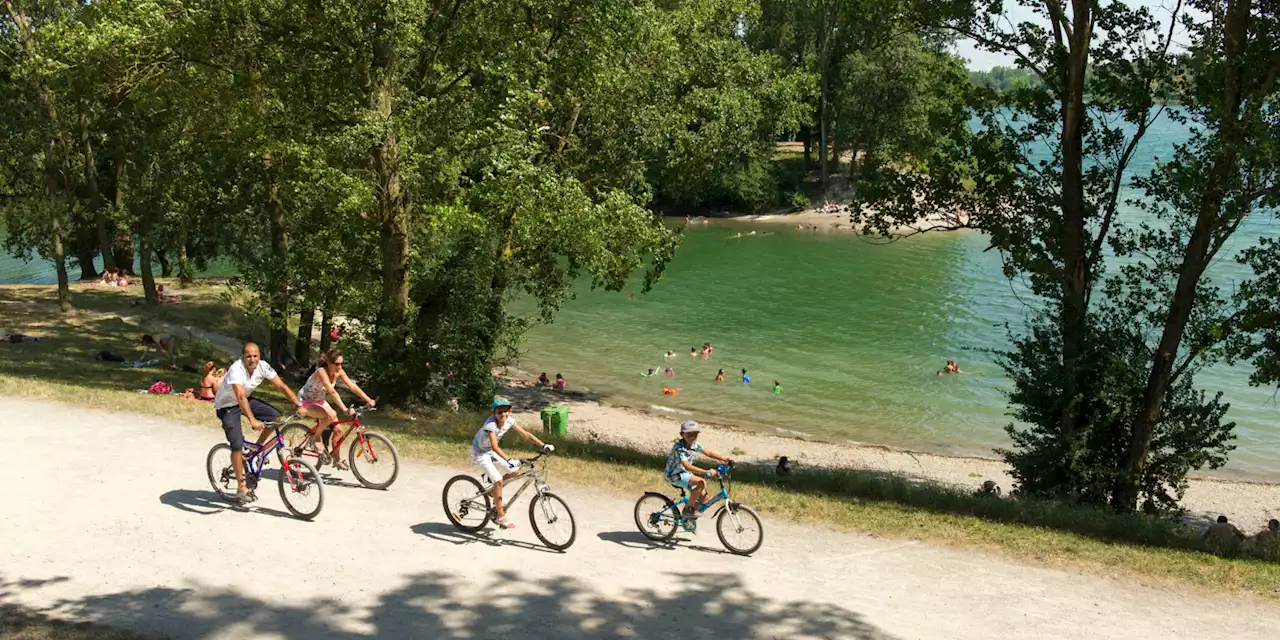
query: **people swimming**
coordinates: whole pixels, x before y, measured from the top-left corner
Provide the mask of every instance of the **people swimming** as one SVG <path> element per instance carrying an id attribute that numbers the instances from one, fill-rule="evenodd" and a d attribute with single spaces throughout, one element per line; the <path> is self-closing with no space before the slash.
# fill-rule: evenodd
<path id="1" fill-rule="evenodd" d="M 723 383 L 725 376 L 725 372 L 723 368 L 720 368 L 714 380 L 718 383 Z"/>
<path id="2" fill-rule="evenodd" d="M 698 356 L 698 351 L 696 347 L 694 347 L 690 349 L 690 354 L 689 352 L 690 357 L 695 358 Z"/>
<path id="3" fill-rule="evenodd" d="M 675 374 L 674 370 L 670 367 L 666 367 L 663 373 L 663 375 L 674 377 L 676 375 Z"/>
<path id="4" fill-rule="evenodd" d="M 772 392 L 779 395 L 782 391 L 782 387 L 779 380 L 775 380 L 774 384 L 772 388 Z"/>
<path id="5" fill-rule="evenodd" d="M 750 385 L 751 381 L 750 377 L 746 368 L 742 368 L 741 380 L 744 385 Z"/>
<path id="6" fill-rule="evenodd" d="M 651 367 L 646 372 L 641 374 L 641 376 L 646 377 L 651 377 L 657 374 L 657 367 Z"/>
<path id="7" fill-rule="evenodd" d="M 556 373 L 555 380 L 553 387 L 556 391 L 565 391 L 567 386 L 567 382 L 560 373 Z"/>
<path id="8" fill-rule="evenodd" d="M 937 371 L 937 375 L 950 374 L 971 375 L 976 372 L 968 372 L 961 370 L 955 360 L 948 360 L 944 368 Z"/>
<path id="9" fill-rule="evenodd" d="M 674 351 L 669 349 L 664 355 L 664 358 L 671 358 L 675 356 L 675 355 Z"/>
<path id="10" fill-rule="evenodd" d="M 538 378 L 537 382 L 540 387 L 547 387 L 551 385 L 551 382 L 546 372 L 542 372 Z"/>
<path id="11" fill-rule="evenodd" d="M 706 343 L 705 342 L 701 351 L 701 355 L 704 360 L 708 360 L 712 358 L 713 349 L 709 342 Z"/>

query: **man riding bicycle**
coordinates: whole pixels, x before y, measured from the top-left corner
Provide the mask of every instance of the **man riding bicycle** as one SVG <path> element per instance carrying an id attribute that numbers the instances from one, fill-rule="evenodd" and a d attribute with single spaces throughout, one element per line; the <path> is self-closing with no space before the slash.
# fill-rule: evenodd
<path id="1" fill-rule="evenodd" d="M 696 441 L 700 432 L 700 425 L 692 420 L 686 420 L 680 426 L 680 438 L 673 446 L 668 456 L 664 477 L 667 482 L 677 487 L 690 490 L 691 494 L 690 500 L 685 506 L 683 516 L 689 519 L 696 519 L 700 514 L 699 508 L 703 503 L 706 496 L 707 479 L 718 476 L 718 471 L 714 469 L 703 470 L 691 464 L 698 453 L 722 463 L 731 464 L 733 460 L 708 450 Z"/>
<path id="2" fill-rule="evenodd" d="M 269 380 L 298 407 L 301 407 L 295 395 L 268 363 L 260 361 L 260 350 L 255 343 L 249 342 L 244 345 L 241 358 L 231 365 L 223 378 L 214 399 L 215 413 L 220 420 L 231 449 L 231 456 L 237 483 L 237 499 L 242 502 L 246 500 L 248 492 L 244 475 L 244 440 L 241 423 L 241 416 L 247 417 L 253 430 L 261 432 L 257 441 L 257 445 L 263 445 L 270 434 L 265 429 L 263 421 L 274 421 L 280 416 L 280 412 L 271 405 L 259 399 L 249 397 L 253 390 L 263 382 Z"/>
<path id="3" fill-rule="evenodd" d="M 543 442 L 523 428 L 519 426 L 511 415 L 512 408 L 509 401 L 504 398 L 496 398 L 491 405 L 491 413 L 473 439 L 471 452 L 473 461 L 481 466 L 488 480 L 494 483 L 493 492 L 498 525 L 504 529 L 514 528 L 514 524 L 507 519 L 503 503 L 502 492 L 503 481 L 519 474 L 519 462 L 510 460 L 500 447 L 499 442 L 504 435 L 513 428 L 528 441 L 537 445 L 544 454 L 554 452 L 554 447 Z"/>

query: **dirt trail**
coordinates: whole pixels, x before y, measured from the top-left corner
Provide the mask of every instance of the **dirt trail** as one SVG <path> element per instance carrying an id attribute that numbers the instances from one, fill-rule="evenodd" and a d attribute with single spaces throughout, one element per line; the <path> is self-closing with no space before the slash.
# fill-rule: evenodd
<path id="1" fill-rule="evenodd" d="M 205 454 L 222 432 L 17 398 L 1 398 L 0 431 L 39 444 L 0 465 L 6 516 L 0 520 L 0 604 L 21 604 L 71 619 L 91 620 L 179 638 L 527 638 L 586 639 L 663 637 L 944 639 L 965 638 L 1262 638 L 1280 627 L 1280 607 L 1238 599 L 1202 597 L 1016 564 L 989 556 L 781 523 L 766 517 L 766 544 L 754 558 L 725 555 L 710 527 L 671 549 L 645 543 L 632 524 L 632 502 L 572 486 L 557 486 L 578 516 L 578 542 L 564 555 L 547 551 L 532 536 L 522 504 L 513 511 L 520 528 L 482 538 L 458 534 L 444 521 L 439 490 L 455 470 L 408 462 L 392 490 L 377 493 L 354 486 L 347 473 L 327 487 L 324 511 L 314 523 L 287 517 L 274 487 L 267 485 L 251 511 L 234 511 L 213 496 L 204 474 Z"/>

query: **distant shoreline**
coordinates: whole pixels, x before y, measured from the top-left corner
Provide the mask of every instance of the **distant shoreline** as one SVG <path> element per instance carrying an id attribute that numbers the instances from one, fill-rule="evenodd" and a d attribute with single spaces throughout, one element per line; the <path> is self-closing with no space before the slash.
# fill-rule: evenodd
<path id="1" fill-rule="evenodd" d="M 792 435 L 763 433 L 733 425 L 707 422 L 701 441 L 706 447 L 750 464 L 772 466 L 780 456 L 787 456 L 795 465 L 879 471 L 976 491 L 987 479 L 995 482 L 1007 493 L 1015 483 L 1003 461 L 993 457 L 921 452 L 874 444 L 831 443 Z M 540 429 L 539 409 L 551 403 L 570 406 L 569 433 L 576 438 L 594 440 L 650 452 L 664 452 L 675 439 L 681 414 L 662 414 L 647 409 L 613 404 L 588 397 L 586 393 L 559 393 L 534 387 L 535 374 L 513 370 L 514 376 L 503 376 L 503 392 L 514 401 L 522 424 Z M 1268 519 L 1280 517 L 1280 484 L 1257 479 L 1232 478 L 1219 476 L 1192 475 L 1183 504 L 1192 518 L 1210 520 L 1223 513 L 1247 532 L 1264 527 Z"/>
<path id="2" fill-rule="evenodd" d="M 845 205 L 839 205 L 843 209 L 839 212 L 826 212 L 819 207 L 797 212 L 785 212 L 754 214 L 691 215 L 687 216 L 691 225 L 715 222 L 739 222 L 775 225 L 789 225 L 814 231 L 856 233 L 860 235 L 866 225 L 851 224 Z M 943 213 L 925 217 L 920 223 L 912 225 L 901 225 L 890 228 L 891 233 L 902 235 L 930 232 L 946 232 L 950 233 L 973 232 L 973 229 L 945 229 L 946 225 L 951 222 Z M 668 219 L 678 221 L 682 216 L 675 214 L 668 214 Z M 967 214 L 962 214 L 961 222 L 967 222 Z"/>

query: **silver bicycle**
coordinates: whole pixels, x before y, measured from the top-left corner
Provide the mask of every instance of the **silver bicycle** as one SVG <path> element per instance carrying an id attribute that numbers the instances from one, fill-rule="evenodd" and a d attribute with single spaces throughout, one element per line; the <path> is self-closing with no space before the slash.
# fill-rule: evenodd
<path id="1" fill-rule="evenodd" d="M 534 533 L 545 545 L 555 550 L 565 550 L 576 540 L 576 524 L 572 512 L 564 500 L 552 492 L 546 481 L 545 465 L 539 468 L 538 461 L 545 454 L 540 454 L 534 458 L 521 460 L 522 469 L 519 475 L 505 481 L 507 498 L 503 507 L 510 508 L 531 485 L 535 491 L 529 505 L 529 517 Z M 442 496 L 445 513 L 451 523 L 460 530 L 471 533 L 479 531 L 491 520 L 497 520 L 493 502 L 493 483 L 486 486 L 470 475 L 462 474 L 451 478 L 444 487 Z M 512 494 L 511 489 L 522 478 L 524 483 Z"/>

